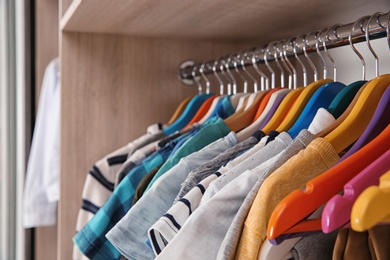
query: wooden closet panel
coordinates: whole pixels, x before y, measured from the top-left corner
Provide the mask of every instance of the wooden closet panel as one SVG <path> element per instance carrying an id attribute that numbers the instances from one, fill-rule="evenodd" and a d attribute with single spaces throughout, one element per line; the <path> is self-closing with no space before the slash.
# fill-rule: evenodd
<path id="1" fill-rule="evenodd" d="M 48 0 L 35 0 L 35 29 L 36 27 L 35 36 L 35 114 L 37 110 L 42 83 L 45 70 L 50 61 L 59 56 L 59 52 L 58 48 L 59 42 L 59 20 L 58 11 L 59 5 L 58 1 Z M 40 227 L 35 229 L 35 259 L 39 260 L 44 259 L 55 259 L 57 254 L 57 225 L 50 227 Z"/>
<path id="2" fill-rule="evenodd" d="M 58 1 L 48 0 L 36 0 L 35 19 L 36 26 L 35 43 L 35 67 L 36 71 L 35 76 L 35 92 L 36 108 L 38 104 L 40 91 L 45 70 L 50 61 L 59 56 L 59 52 L 58 48 L 59 42 L 58 40 L 59 36 L 59 30 L 58 26 L 59 22 L 58 9 Z"/>
<path id="3" fill-rule="evenodd" d="M 128 36 L 72 33 L 63 33 L 61 55 L 62 76 L 61 167 L 61 198 L 59 206 L 59 236 L 58 253 L 59 259 L 71 259 L 72 249 L 72 238 L 75 233 L 76 218 L 81 204 L 81 194 L 85 178 L 91 166 L 99 159 L 144 133 L 147 126 L 156 122 L 167 122 L 182 99 L 197 93 L 197 88 L 182 85 L 177 78 L 178 66 L 184 59 L 192 58 L 200 61 L 242 49 L 243 45 L 171 40 L 147 38 L 136 38 Z"/>
<path id="4" fill-rule="evenodd" d="M 62 17 L 72 3 L 74 1 L 78 1 L 80 0 L 60 0 L 61 4 L 60 5 L 59 14 L 61 14 L 61 18 Z"/>

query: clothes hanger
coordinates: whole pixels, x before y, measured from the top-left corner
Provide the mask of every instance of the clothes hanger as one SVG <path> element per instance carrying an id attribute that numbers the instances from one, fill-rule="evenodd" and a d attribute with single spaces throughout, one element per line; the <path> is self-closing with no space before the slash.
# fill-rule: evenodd
<path id="1" fill-rule="evenodd" d="M 169 126 L 162 131 L 166 134 L 169 135 L 184 128 L 193 117 L 201 106 L 207 99 L 213 95 L 213 94 L 208 93 L 209 89 L 206 90 L 206 94 L 202 94 L 202 87 L 197 76 L 196 75 L 195 70 L 196 72 L 197 68 L 195 65 L 192 71 L 192 75 L 198 87 L 199 94 L 197 95 L 193 98 L 191 100 L 184 111 L 178 119 Z"/>
<path id="2" fill-rule="evenodd" d="M 296 86 L 297 80 L 296 70 L 289 61 L 286 54 L 286 47 L 287 41 L 283 42 L 281 50 L 277 49 L 278 53 L 279 51 L 281 62 L 282 60 L 282 65 L 284 66 L 288 73 L 288 91 L 279 95 L 278 96 L 269 111 L 266 115 L 263 121 L 260 125 L 259 129 L 263 129 L 268 123 L 275 114 L 278 108 L 283 105 L 284 106 L 287 104 L 284 101 L 286 97 L 288 103 L 290 99 L 289 94 L 294 92 L 296 90 Z M 290 103 L 289 108 L 292 104 Z"/>
<path id="3" fill-rule="evenodd" d="M 190 101 L 193 97 L 187 97 L 182 101 L 176 109 L 175 111 L 169 120 L 166 124 L 168 126 L 172 124 L 173 122 L 177 120 L 184 111 L 186 107 Z"/>
<path id="4" fill-rule="evenodd" d="M 302 129 L 307 129 L 312 121 L 317 112 L 319 108 L 327 108 L 336 96 L 345 86 L 345 85 L 339 82 L 330 82 L 321 86 L 316 90 L 308 101 L 303 110 L 297 119 L 294 124 L 288 131 L 289 135 L 293 138 L 297 136 Z M 319 49 L 319 31 L 317 31 L 308 34 L 305 38 L 306 43 L 310 35 L 313 34 L 316 40 L 316 51 L 322 63 L 324 71 L 324 80 L 327 76 L 327 70 L 326 66 L 325 61 Z M 317 75 L 316 67 L 312 65 L 315 75 Z M 313 64 L 309 58 L 310 64 Z"/>
<path id="5" fill-rule="evenodd" d="M 331 79 L 323 79 L 317 80 L 317 76 L 315 67 L 312 63 L 307 53 L 306 48 L 307 41 L 304 38 L 303 41 L 304 43 L 302 48 L 305 56 L 309 62 L 314 71 L 314 81 L 307 86 L 307 82 L 303 82 L 305 87 L 290 110 L 286 116 L 277 128 L 276 131 L 280 132 L 287 131 L 291 128 L 298 118 L 311 97 L 315 92 L 319 88 L 326 83 L 331 82 Z M 296 40 L 296 44 L 298 48 L 300 47 Z M 308 37 L 306 35 L 302 37 Z M 300 36 L 297 39 L 301 38 Z M 303 72 L 306 74 L 306 71 Z"/>
<path id="6" fill-rule="evenodd" d="M 285 233 L 301 233 L 303 232 L 321 230 L 321 219 L 305 220 L 305 218 L 340 191 L 346 183 L 390 148 L 390 124 L 384 131 L 368 144 L 342 162 L 331 168 L 306 184 L 305 190 L 295 190 L 282 200 L 275 208 L 271 216 L 268 224 L 267 235 L 267 239 L 274 239 Z"/>
<path id="7" fill-rule="evenodd" d="M 232 106 L 236 108 L 236 112 L 242 110 L 242 105 L 239 106 L 241 106 L 238 110 L 237 108 L 239 103 L 242 96 L 246 95 L 246 93 L 241 92 L 237 93 L 237 82 L 231 71 L 229 66 L 232 61 L 231 57 L 226 57 L 222 59 L 221 60 L 221 61 L 224 67 L 224 72 L 226 69 L 226 74 L 228 79 L 231 80 L 232 84 L 231 85 L 233 89 L 232 88 L 232 92 L 228 92 L 229 95 L 232 94 L 229 99 L 232 105 Z"/>
<path id="8" fill-rule="evenodd" d="M 322 227 L 324 231 L 330 232 L 341 226 L 343 222 L 348 222 L 353 202 L 366 186 L 377 184 L 369 181 L 379 182 L 380 172 L 377 165 L 375 169 L 376 172 L 370 173 L 363 173 L 363 172 L 344 186 L 344 191 L 343 196 L 335 195 L 327 204 L 322 216 Z M 340 160 L 339 162 L 343 161 L 373 139 L 389 125 L 390 119 L 388 116 L 390 113 L 390 86 L 388 86 L 381 98 L 374 114 L 368 126 L 362 135 L 349 150 Z M 383 13 L 374 13 L 368 21 L 365 33 L 366 34 L 367 44 L 376 61 L 376 76 L 379 76 L 379 62 L 376 54 L 369 43 L 368 26 L 370 25 L 372 18 L 377 17 Z M 369 179 L 365 176 L 371 176 Z M 388 166 L 383 171 L 387 170 Z M 339 211 L 339 214 L 334 213 Z M 385 160 L 384 163 L 388 163 Z"/>
<path id="9" fill-rule="evenodd" d="M 340 163 L 306 184 L 306 188 L 304 191 L 296 190 L 283 199 L 275 209 L 271 217 L 268 228 L 268 234 L 269 238 L 275 238 L 285 232 L 292 233 L 312 230 L 313 227 L 317 229 L 321 222 L 317 220 L 299 222 L 340 191 L 346 183 L 362 169 L 368 166 L 369 163 L 373 161 L 387 150 L 390 144 L 388 134 L 390 128 L 388 125 L 385 130 L 373 140 L 354 154 L 349 157 Z M 365 102 L 367 97 L 363 95 L 365 90 L 369 87 L 373 88 L 376 87 L 383 88 L 382 83 L 378 81 L 383 78 L 379 77 L 368 83 L 367 87 L 363 89 L 362 93 L 355 107 L 359 104 L 362 96 Z M 351 35 L 356 23 L 352 27 L 349 39 L 352 43 Z M 309 222 L 316 222 L 311 227 Z M 377 104 L 379 102 L 372 100 Z"/>
<path id="10" fill-rule="evenodd" d="M 340 162 L 355 152 L 374 138 L 390 123 L 390 118 L 386 115 L 390 115 L 390 104 L 389 99 L 390 91 L 388 86 L 380 99 L 373 116 L 371 120 L 361 136 L 341 159 Z M 379 12 L 372 15 L 368 20 L 365 32 L 366 39 L 368 47 L 375 59 L 375 76 L 378 77 L 379 75 L 379 61 L 378 57 L 375 52 L 372 48 L 370 43 L 369 34 L 369 26 L 373 17 L 378 17 L 383 14 Z"/>
<path id="11" fill-rule="evenodd" d="M 237 105 L 236 109 L 237 111 L 241 111 L 245 110 L 248 105 L 249 99 L 248 99 L 253 93 L 252 94 L 248 92 L 248 81 L 241 73 L 238 68 L 238 65 L 241 64 L 241 57 L 239 53 L 231 55 L 231 60 L 234 67 L 234 70 L 239 77 L 243 83 L 243 90 L 244 91 L 240 92 L 238 105 Z M 248 75 L 250 75 L 246 70 L 244 65 L 243 70 Z"/>
<path id="12" fill-rule="evenodd" d="M 359 90 L 367 81 L 363 77 L 363 80 L 356 81 L 348 85 L 340 91 L 331 103 L 328 108 L 328 112 L 332 114 L 335 119 L 339 118 L 347 108 L 352 101 Z M 336 64 L 334 60 L 328 51 L 326 45 L 326 39 L 330 40 L 329 36 L 329 32 L 332 28 L 333 33 L 338 40 L 339 38 L 335 30 L 342 25 L 337 24 L 328 28 L 325 34 L 325 40 L 323 43 L 324 50 L 333 66 L 333 73 L 334 77 L 333 79 L 336 83 L 337 75 L 337 71 Z"/>
<path id="13" fill-rule="evenodd" d="M 380 182 L 378 186 L 372 186 L 363 191 L 355 202 L 352 208 L 351 215 L 351 226 L 353 230 L 360 232 L 367 230 L 378 224 L 382 222 L 390 222 L 390 207 L 388 207 L 388 203 L 390 200 L 390 170 L 389 170 L 380 177 Z"/>
<path id="14" fill-rule="evenodd" d="M 278 108 L 273 115 L 266 124 L 266 125 L 261 127 L 262 131 L 267 134 L 272 130 L 277 129 L 290 110 L 297 99 L 301 93 L 303 91 L 304 87 L 297 88 L 297 72 L 288 59 L 287 54 L 287 49 L 290 44 L 292 44 L 293 50 L 294 55 L 302 68 L 305 85 L 306 85 L 307 78 L 306 69 L 304 65 L 298 56 L 296 49 L 295 38 L 290 38 L 284 46 L 284 56 L 287 62 L 291 68 L 293 72 L 293 76 L 294 90 L 287 94 Z"/>
<path id="15" fill-rule="evenodd" d="M 198 122 L 206 115 L 210 108 L 215 98 L 219 96 L 217 95 L 213 95 L 211 96 L 205 100 L 191 120 L 187 124 L 184 128 L 185 129 L 191 127 L 193 124 Z M 210 81 L 209 80 L 204 73 L 205 65 L 205 63 L 204 63 L 200 65 L 199 71 L 206 84 L 206 93 L 210 93 L 209 92 L 211 85 Z"/>
<path id="16" fill-rule="evenodd" d="M 248 126 L 237 133 L 237 137 L 240 142 L 251 136 L 255 131 L 259 129 L 261 124 L 262 124 L 266 117 L 271 111 L 272 106 L 273 106 L 279 98 L 279 102 L 276 106 L 280 103 L 279 97 L 283 97 L 291 90 L 284 87 L 284 72 L 279 63 L 277 56 L 277 50 L 275 45 L 275 52 L 274 57 L 277 62 L 279 67 L 281 70 L 281 79 L 282 88 L 276 89 L 265 94 L 261 102 L 257 111 L 258 112 L 262 110 L 261 115 L 257 118 Z"/>
<path id="17" fill-rule="evenodd" d="M 222 98 L 226 96 L 224 93 L 225 86 L 222 80 L 219 76 L 217 72 L 217 67 L 219 64 L 219 60 L 215 60 L 213 63 L 212 67 L 210 64 L 211 63 L 206 63 L 206 66 L 211 66 L 211 68 L 213 72 L 213 74 L 217 80 L 219 84 L 220 90 L 219 96 L 216 97 L 213 101 L 208 111 L 198 122 L 200 124 L 202 124 L 206 122 L 216 110 L 219 103 L 222 99 Z M 221 68 L 220 66 L 220 69 L 223 69 L 223 67 Z M 229 86 L 229 81 L 228 84 Z"/>
<path id="18" fill-rule="evenodd" d="M 352 110 L 345 120 L 331 132 L 325 136 L 325 139 L 330 142 L 337 152 L 340 153 L 358 139 L 368 125 L 375 111 L 377 105 L 382 95 L 390 83 L 390 74 L 384 74 L 370 81 L 364 89 Z M 365 63 L 363 58 L 359 52 L 355 48 L 352 41 L 352 32 L 354 31 L 356 24 L 367 17 L 363 17 L 354 23 L 349 37 L 350 46 L 354 49 L 355 53 L 357 53 L 363 64 L 363 73 L 365 76 Z"/>
<path id="19" fill-rule="evenodd" d="M 253 100 L 249 106 L 243 111 L 236 112 L 236 113 L 226 119 L 225 118 L 225 122 L 229 128 L 233 131 L 237 132 L 248 126 L 251 123 L 262 100 L 267 91 L 260 91 L 254 96 L 250 96 L 249 101 L 251 101 L 251 98 L 254 97 Z M 264 58 L 267 60 L 267 54 L 265 50 Z"/>
<path id="20" fill-rule="evenodd" d="M 283 42 L 275 42 L 277 43 L 273 46 L 274 52 L 273 56 L 277 66 L 278 67 L 280 71 L 281 87 L 275 88 L 275 87 L 267 93 L 266 94 L 263 99 L 259 106 L 252 122 L 256 124 L 256 131 L 260 126 L 259 122 L 263 122 L 265 118 L 272 106 L 272 105 L 281 94 L 285 94 L 290 90 L 285 88 L 285 73 L 283 68 L 280 64 L 278 57 L 279 53 L 281 53 L 279 48 L 278 47 L 281 43 L 285 43 Z M 271 101 L 271 104 L 270 101 L 271 97 L 273 97 Z M 262 115 L 261 119 L 258 118 Z"/>
<path id="21" fill-rule="evenodd" d="M 380 177 L 390 169 L 389 163 L 390 159 L 390 149 L 382 155 L 357 175 L 344 186 L 343 193 L 335 195 L 331 200 L 329 200 L 324 209 L 322 215 L 322 229 L 324 233 L 329 233 L 348 224 L 351 218 L 351 210 L 356 200 L 363 191 L 368 187 L 374 185 L 378 185 Z"/>

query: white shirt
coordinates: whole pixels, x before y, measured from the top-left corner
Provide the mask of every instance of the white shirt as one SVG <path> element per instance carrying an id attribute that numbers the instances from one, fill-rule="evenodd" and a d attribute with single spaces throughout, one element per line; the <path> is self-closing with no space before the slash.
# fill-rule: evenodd
<path id="1" fill-rule="evenodd" d="M 24 192 L 23 221 L 25 228 L 55 225 L 57 216 L 56 217 L 57 204 L 59 197 L 59 176 L 60 142 L 59 138 L 60 110 L 59 60 L 57 58 L 50 62 L 45 71 L 39 102 L 34 132 L 27 167 L 26 179 Z"/>

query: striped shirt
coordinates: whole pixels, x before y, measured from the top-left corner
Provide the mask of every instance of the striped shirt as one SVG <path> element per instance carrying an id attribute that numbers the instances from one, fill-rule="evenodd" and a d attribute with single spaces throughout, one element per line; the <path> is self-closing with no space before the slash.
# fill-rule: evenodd
<path id="1" fill-rule="evenodd" d="M 93 217 L 109 198 L 113 192 L 115 179 L 118 171 L 124 162 L 140 148 L 148 144 L 158 140 L 166 135 L 162 132 L 162 124 L 155 124 L 147 127 L 147 133 L 136 139 L 125 146 L 122 147 L 111 153 L 100 160 L 93 165 L 88 174 L 85 181 L 82 194 L 82 204 L 77 219 L 76 228 L 76 232 L 82 229 Z M 83 257 L 75 246 L 73 252 L 73 259 L 82 259 Z"/>

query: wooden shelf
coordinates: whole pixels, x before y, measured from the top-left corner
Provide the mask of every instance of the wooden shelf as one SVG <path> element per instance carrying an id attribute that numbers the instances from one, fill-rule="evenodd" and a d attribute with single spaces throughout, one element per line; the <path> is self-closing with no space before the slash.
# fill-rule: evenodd
<path id="1" fill-rule="evenodd" d="M 61 21 L 61 29 L 65 31 L 124 34 L 140 36 L 176 37 L 212 40 L 233 40 L 240 41 L 261 39 L 264 43 L 271 40 L 280 39 L 318 29 L 336 22 L 343 23 L 349 23 L 364 15 L 371 14 L 377 11 L 387 12 L 390 7 L 390 3 L 383 0 L 335 0 L 331 1 L 327 0 L 308 1 L 304 0 L 265 0 L 261 1 L 247 0 L 242 1 L 232 0 L 200 0 L 196 1 L 184 0 L 162 0 L 158 1 L 150 0 L 74 0 L 64 15 Z"/>

